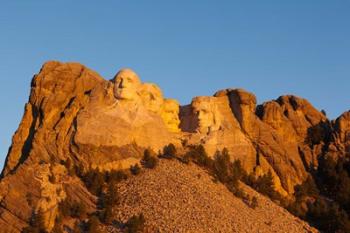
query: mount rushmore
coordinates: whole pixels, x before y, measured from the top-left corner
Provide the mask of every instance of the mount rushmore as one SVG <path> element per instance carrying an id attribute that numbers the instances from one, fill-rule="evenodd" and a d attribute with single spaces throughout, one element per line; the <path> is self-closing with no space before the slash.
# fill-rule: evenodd
<path id="1" fill-rule="evenodd" d="M 63 181 L 58 180 L 54 185 L 47 181 L 52 173 L 64 175 L 65 171 L 58 161 L 66 161 L 68 157 L 77 165 L 106 171 L 115 169 L 128 168 L 139 161 L 145 149 L 149 148 L 157 152 L 170 143 L 174 144 L 179 151 L 185 150 L 186 145 L 203 145 L 210 157 L 218 150 L 228 149 L 232 160 L 240 159 L 245 170 L 258 176 L 272 172 L 275 188 L 282 196 L 293 195 L 295 185 L 301 184 L 307 177 L 309 169 L 317 165 L 318 156 L 325 153 L 335 156 L 346 154 L 349 149 L 350 113 L 346 112 L 336 120 L 331 121 L 321 112 L 316 109 L 306 100 L 295 96 L 289 95 L 257 105 L 256 96 L 242 89 L 231 89 L 219 90 L 212 96 L 195 97 L 190 104 L 181 106 L 177 100 L 164 98 L 161 90 L 157 85 L 150 83 L 143 83 L 138 75 L 130 69 L 122 69 L 110 80 L 106 80 L 97 73 L 78 63 L 63 63 L 52 61 L 44 64 L 39 73 L 32 80 L 29 100 L 25 107 L 23 118 L 13 138 L 4 167 L 0 184 L 0 200 L 3 204 L 0 208 L 0 224 L 8 224 L 17 229 L 24 226 L 34 207 L 27 201 L 28 195 L 33 189 L 38 203 L 35 208 L 53 211 L 59 202 L 67 195 L 63 190 Z M 81 192 L 78 184 L 75 192 Z"/>

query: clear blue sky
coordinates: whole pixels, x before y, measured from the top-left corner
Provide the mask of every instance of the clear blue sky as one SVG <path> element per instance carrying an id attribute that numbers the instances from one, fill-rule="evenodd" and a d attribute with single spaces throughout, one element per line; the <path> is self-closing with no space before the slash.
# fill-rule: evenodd
<path id="1" fill-rule="evenodd" d="M 97 71 L 108 80 L 122 67 L 130 67 L 137 71 L 143 80 L 155 82 L 163 89 L 165 96 L 177 98 L 182 104 L 189 103 L 192 97 L 198 95 L 212 95 L 216 90 L 229 87 L 242 87 L 256 94 L 260 103 L 270 99 L 274 99 L 283 94 L 294 94 L 307 98 L 319 109 L 325 109 L 331 119 L 349 109 L 350 91 L 350 0 L 302 0 L 286 1 L 276 0 L 208 1 L 204 0 L 190 1 L 124 1 L 116 0 L 94 1 L 79 0 L 49 1 L 45 0 L 27 1 L 2 0 L 0 4 L 0 104 L 1 109 L 0 134 L 0 168 L 3 163 L 13 134 L 17 128 L 23 113 L 23 107 L 28 98 L 31 78 L 46 60 L 78 61 Z"/>

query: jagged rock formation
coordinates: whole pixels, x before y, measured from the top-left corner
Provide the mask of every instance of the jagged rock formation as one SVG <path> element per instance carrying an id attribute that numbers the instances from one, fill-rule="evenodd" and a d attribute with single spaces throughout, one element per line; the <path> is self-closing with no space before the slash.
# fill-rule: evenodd
<path id="1" fill-rule="evenodd" d="M 55 217 L 57 204 L 68 195 L 79 196 L 93 209 L 95 199 L 86 190 L 79 180 L 69 177 L 65 168 L 59 164 L 69 158 L 75 165 L 85 169 L 96 168 L 103 170 L 126 168 L 138 162 L 145 148 L 151 148 L 157 152 L 170 143 L 181 149 L 183 145 L 202 144 L 212 157 L 216 150 L 228 149 L 233 159 L 240 159 L 245 169 L 258 175 L 272 171 L 276 190 L 285 196 L 292 195 L 295 185 L 302 183 L 306 179 L 309 169 L 317 165 L 317 158 L 322 154 L 329 154 L 333 156 L 343 156 L 349 153 L 350 115 L 348 111 L 336 120 L 331 122 L 307 101 L 296 96 L 283 96 L 258 106 L 254 95 L 242 89 L 230 89 L 222 90 L 209 97 L 195 97 L 190 105 L 180 106 L 176 100 L 164 98 L 160 89 L 155 84 L 143 83 L 135 72 L 124 68 L 111 80 L 105 80 L 95 72 L 77 63 L 47 62 L 33 79 L 29 101 L 26 105 L 22 121 L 13 138 L 12 144 L 8 154 L 0 183 L 0 225 L 5 232 L 19 232 L 28 222 L 32 213 L 40 211 L 45 214 L 46 224 L 50 228 Z M 58 177 L 54 185 L 47 181 L 52 174 Z M 69 187 L 74 184 L 76 187 L 73 192 Z"/>

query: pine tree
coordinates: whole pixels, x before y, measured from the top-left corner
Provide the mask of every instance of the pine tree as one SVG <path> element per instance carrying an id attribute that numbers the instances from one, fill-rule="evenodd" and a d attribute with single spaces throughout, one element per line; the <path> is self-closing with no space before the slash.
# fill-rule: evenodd
<path id="1" fill-rule="evenodd" d="M 222 152 L 222 153 L 219 151 L 217 151 L 214 157 L 214 172 L 219 181 L 223 183 L 227 183 L 229 180 L 230 179 L 229 174 L 230 161 L 230 157 L 226 148 Z"/>
<path id="2" fill-rule="evenodd" d="M 140 166 L 137 164 L 130 166 L 130 171 L 133 175 L 137 175 L 140 174 L 141 170 Z"/>
<path id="3" fill-rule="evenodd" d="M 142 213 L 140 215 L 136 216 L 132 216 L 128 221 L 126 224 L 127 228 L 127 232 L 130 233 L 137 233 L 142 231 L 144 227 L 145 221 L 145 219 Z"/>
<path id="4" fill-rule="evenodd" d="M 164 147 L 163 149 L 163 153 L 162 157 L 167 158 L 174 158 L 176 155 L 176 146 L 175 148 L 174 144 L 170 143 L 170 144 Z"/>
<path id="5" fill-rule="evenodd" d="M 32 218 L 31 218 L 29 226 L 23 229 L 22 232 L 25 233 L 47 233 L 46 229 L 45 224 L 44 214 L 40 211 L 36 213 L 33 213 Z"/>
<path id="6" fill-rule="evenodd" d="M 87 226 L 88 230 L 86 231 L 89 233 L 102 233 L 102 232 L 99 227 L 101 224 L 101 223 L 98 217 L 94 215 L 89 219 Z"/>
<path id="7" fill-rule="evenodd" d="M 152 152 L 148 149 L 147 148 L 144 152 L 144 155 L 141 161 L 142 165 L 146 168 L 152 169 L 155 168 L 158 162 L 157 158 L 150 153 Z"/>
<path id="8" fill-rule="evenodd" d="M 254 196 L 251 201 L 251 205 L 250 203 L 251 208 L 256 209 L 258 206 L 258 199 Z"/>
<path id="9" fill-rule="evenodd" d="M 238 181 L 240 180 L 245 181 L 247 178 L 247 174 L 245 170 L 243 168 L 240 160 L 235 160 L 230 167 L 231 168 L 230 171 L 231 180 L 234 185 L 238 185 Z"/>

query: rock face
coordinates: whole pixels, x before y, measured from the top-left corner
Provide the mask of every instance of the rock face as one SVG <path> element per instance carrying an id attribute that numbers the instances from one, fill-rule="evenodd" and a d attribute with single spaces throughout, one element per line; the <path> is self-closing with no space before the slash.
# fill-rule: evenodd
<path id="1" fill-rule="evenodd" d="M 293 194 L 294 186 L 303 182 L 307 178 L 309 168 L 317 165 L 317 158 L 322 154 L 328 153 L 334 156 L 349 154 L 350 113 L 346 112 L 334 122 L 330 122 L 325 116 L 304 99 L 294 96 L 283 96 L 258 106 L 255 95 L 241 89 L 229 89 L 218 91 L 212 96 L 195 97 L 189 105 L 181 106 L 175 99 L 165 99 L 160 88 L 155 84 L 143 83 L 137 74 L 129 69 L 122 69 L 112 80 L 105 80 L 100 75 L 78 63 L 62 63 L 53 61 L 46 63 L 32 81 L 29 101 L 25 106 L 23 118 L 13 138 L 2 174 L 0 185 L 0 227 L 7 232 L 19 232 L 28 222 L 33 212 L 45 212 L 45 220 L 49 229 L 55 216 L 57 204 L 67 196 L 66 187 L 74 183 L 77 187 L 77 191 L 90 207 L 94 205 L 93 199 L 78 181 L 70 179 L 61 163 L 70 159 L 75 166 L 80 166 L 85 169 L 96 168 L 103 170 L 126 168 L 138 162 L 145 148 L 150 148 L 157 152 L 170 143 L 179 148 L 187 144 L 202 144 L 211 157 L 217 150 L 228 149 L 232 160 L 237 159 L 241 160 L 244 168 L 258 176 L 272 171 L 276 190 L 286 196 Z M 59 177 L 54 185 L 47 181 L 53 174 Z"/>
<path id="2" fill-rule="evenodd" d="M 335 142 L 340 148 L 339 147 L 340 151 L 350 152 L 350 111 L 347 112 L 343 113 L 340 117 L 336 119 L 335 124 Z"/>

